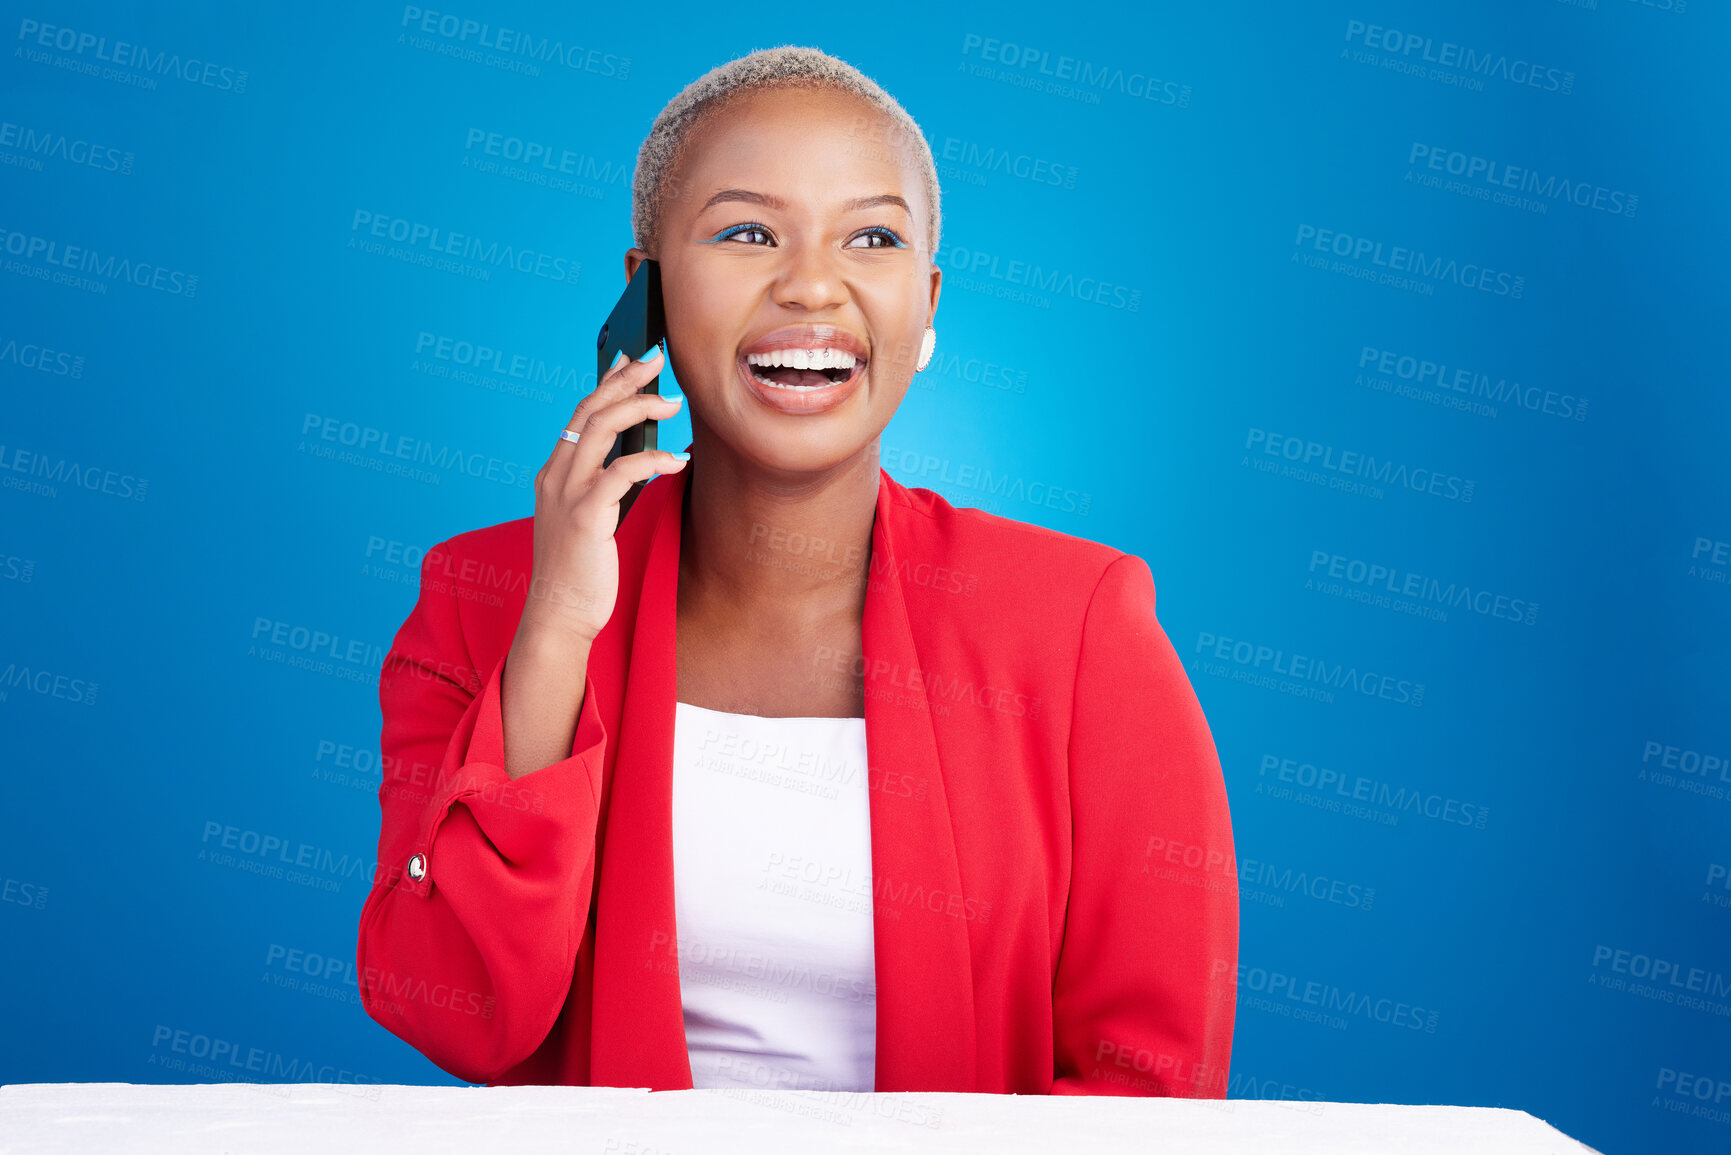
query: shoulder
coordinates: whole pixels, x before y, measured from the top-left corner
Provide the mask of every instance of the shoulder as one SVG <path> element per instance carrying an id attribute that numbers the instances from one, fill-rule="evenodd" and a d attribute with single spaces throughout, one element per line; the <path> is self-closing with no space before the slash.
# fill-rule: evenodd
<path id="1" fill-rule="evenodd" d="M 527 597 L 533 562 L 533 517 L 526 517 L 460 533 L 430 548 L 422 566 L 423 594 L 447 594 L 465 603 L 499 609 L 514 608 L 518 613 Z"/>
<path id="2" fill-rule="evenodd" d="M 459 533 L 435 545 L 428 554 L 440 553 L 454 560 L 459 559 L 474 563 L 508 564 L 533 554 L 533 517 L 524 517 Z"/>
<path id="3" fill-rule="evenodd" d="M 886 474 L 888 508 L 894 511 L 894 546 L 903 586 L 921 587 L 922 579 L 945 582 L 942 592 L 964 593 L 992 615 L 1017 614 L 1018 618 L 1001 617 L 996 626 L 1001 630 L 1018 620 L 1028 624 L 1079 626 L 1091 600 L 1102 584 L 1139 583 L 1145 578 L 1152 599 L 1152 580 L 1146 563 L 1138 556 L 1094 540 L 973 508 L 957 507 L 932 490 L 902 485 Z M 944 575 L 924 575 L 916 571 L 922 562 L 944 567 Z"/>
<path id="4" fill-rule="evenodd" d="M 484 669 L 501 645 L 506 645 L 517 627 L 533 575 L 533 517 L 526 517 L 459 533 L 431 547 L 422 560 L 418 611 L 451 631 L 472 656 L 478 668 Z"/>

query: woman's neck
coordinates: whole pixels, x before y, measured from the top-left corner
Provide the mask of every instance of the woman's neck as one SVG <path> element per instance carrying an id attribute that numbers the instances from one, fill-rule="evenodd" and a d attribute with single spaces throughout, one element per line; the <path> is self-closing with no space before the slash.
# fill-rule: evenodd
<path id="1" fill-rule="evenodd" d="M 693 456 L 685 471 L 685 498 L 681 531 L 680 606 L 751 615 L 757 619 L 808 620 L 862 613 L 879 483 L 879 445 L 875 439 L 855 456 L 825 474 L 777 477 L 742 459 L 706 430 L 694 427 Z"/>

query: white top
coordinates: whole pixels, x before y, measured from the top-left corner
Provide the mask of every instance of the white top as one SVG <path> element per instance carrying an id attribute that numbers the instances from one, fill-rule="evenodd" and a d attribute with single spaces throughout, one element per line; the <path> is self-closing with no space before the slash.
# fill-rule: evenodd
<path id="1" fill-rule="evenodd" d="M 876 1008 L 866 733 L 864 718 L 772 718 L 716 711 L 677 701 L 672 784 L 672 831 L 678 952 L 685 1030 L 695 1088 L 742 1088 L 868 1092 L 874 1089 Z"/>

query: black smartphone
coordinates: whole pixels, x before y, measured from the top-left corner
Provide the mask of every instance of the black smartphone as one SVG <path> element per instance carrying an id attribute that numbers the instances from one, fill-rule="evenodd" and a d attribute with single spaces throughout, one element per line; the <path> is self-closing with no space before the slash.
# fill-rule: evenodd
<path id="1" fill-rule="evenodd" d="M 597 337 L 598 383 L 620 351 L 633 361 L 661 342 L 665 335 L 663 305 L 659 267 L 655 260 L 645 259 L 640 263 Z M 655 420 L 646 420 L 618 434 L 603 463 L 609 465 L 622 455 L 657 448 Z M 627 513 L 645 483 L 633 484 L 621 502 L 621 519 Z M 659 394 L 658 374 L 642 392 Z"/>

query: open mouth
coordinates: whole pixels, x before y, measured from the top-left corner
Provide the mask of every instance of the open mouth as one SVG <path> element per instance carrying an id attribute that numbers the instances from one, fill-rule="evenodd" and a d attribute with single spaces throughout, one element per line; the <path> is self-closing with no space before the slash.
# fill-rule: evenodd
<path id="1" fill-rule="evenodd" d="M 811 348 L 789 347 L 744 355 L 747 370 L 757 382 L 767 387 L 800 392 L 812 392 L 851 382 L 855 376 L 864 371 L 866 360 L 846 350 L 829 347 Z"/>

